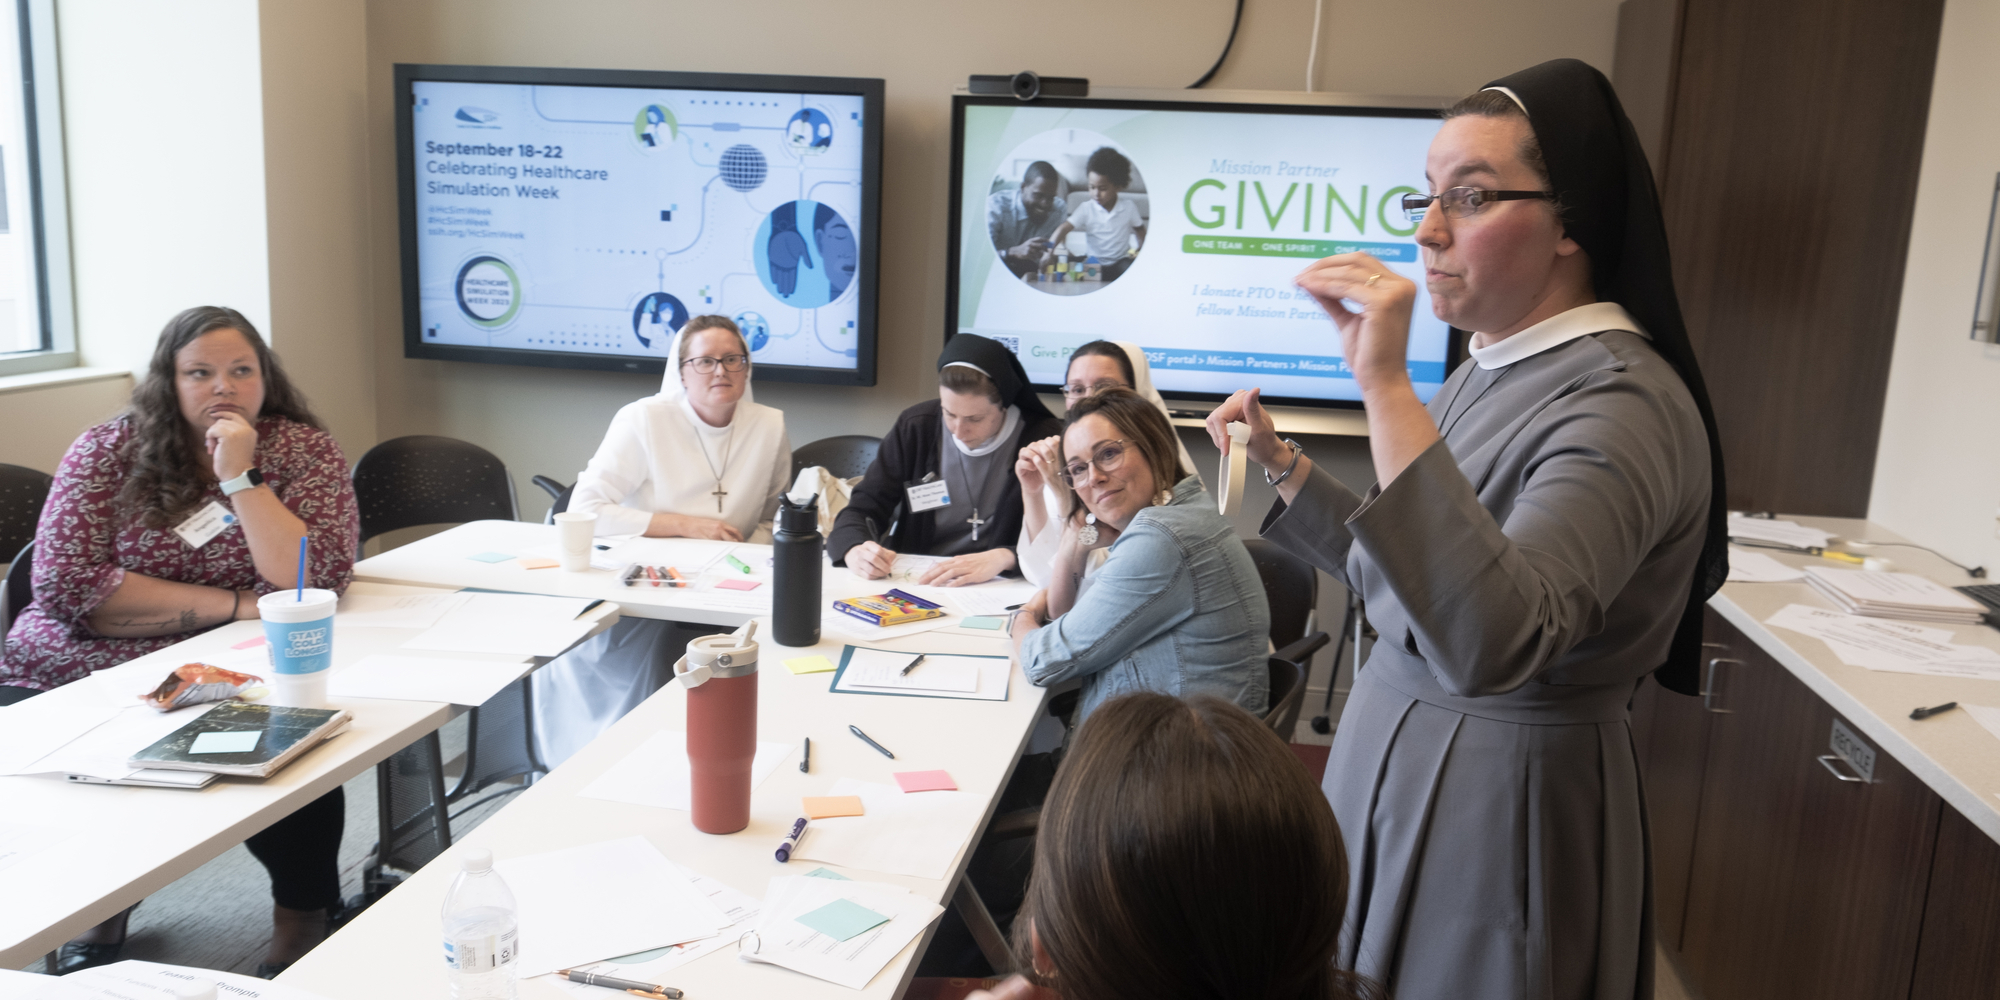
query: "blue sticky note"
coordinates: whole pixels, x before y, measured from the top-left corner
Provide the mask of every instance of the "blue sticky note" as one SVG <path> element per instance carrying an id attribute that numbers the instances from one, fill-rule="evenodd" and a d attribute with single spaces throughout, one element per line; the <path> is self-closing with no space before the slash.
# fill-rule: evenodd
<path id="1" fill-rule="evenodd" d="M 824 867 L 820 867 L 806 873 L 806 877 L 816 877 L 835 880 L 852 880 L 847 877 Z"/>
<path id="2" fill-rule="evenodd" d="M 959 627 L 982 630 L 999 630 L 1005 627 L 1006 621 L 1005 617 L 989 616 L 968 617 L 961 620 Z"/>
<path id="3" fill-rule="evenodd" d="M 517 558 L 509 554 L 493 552 L 485 552 L 487 553 L 476 554 L 469 557 L 470 559 L 486 563 L 496 563 Z"/>
<path id="4" fill-rule="evenodd" d="M 795 918 L 802 924 L 837 941 L 846 941 L 888 921 L 890 918 L 846 899 L 840 899 Z"/>
<path id="5" fill-rule="evenodd" d="M 254 751 L 262 736 L 263 730 L 234 732 L 204 732 L 197 735 L 189 750 L 191 754 L 225 753 L 242 753 Z"/>

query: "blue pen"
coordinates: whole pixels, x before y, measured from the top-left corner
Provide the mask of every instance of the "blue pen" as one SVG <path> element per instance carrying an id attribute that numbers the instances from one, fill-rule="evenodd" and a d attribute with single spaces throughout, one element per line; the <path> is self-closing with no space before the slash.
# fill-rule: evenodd
<path id="1" fill-rule="evenodd" d="M 781 863 L 787 863 L 808 823 L 808 818 L 802 817 L 797 819 L 791 833 L 777 849 L 775 853 L 776 860 Z"/>

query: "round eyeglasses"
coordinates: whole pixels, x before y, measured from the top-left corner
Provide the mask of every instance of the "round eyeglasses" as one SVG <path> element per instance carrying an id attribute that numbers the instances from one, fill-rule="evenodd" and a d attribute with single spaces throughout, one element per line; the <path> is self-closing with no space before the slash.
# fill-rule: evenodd
<path id="1" fill-rule="evenodd" d="M 1083 383 L 1079 382 L 1065 384 L 1062 388 L 1062 395 L 1067 399 L 1074 400 L 1089 397 L 1112 388 L 1126 387 L 1124 383 L 1111 379 L 1104 379 L 1091 383 Z"/>
<path id="2" fill-rule="evenodd" d="M 724 372 L 739 373 L 745 370 L 750 362 L 748 356 L 741 354 L 731 354 L 718 358 L 705 356 L 688 359 L 682 362 L 682 367 L 692 366 L 697 373 L 706 375 L 714 372 L 719 364 Z"/>
<path id="3" fill-rule="evenodd" d="M 1065 486 L 1075 489 L 1079 483 L 1088 483 L 1093 465 L 1099 472 L 1107 474 L 1118 470 L 1126 456 L 1129 442 L 1125 438 L 1101 443 L 1087 460 L 1082 458 L 1072 458 L 1058 474 Z"/>
<path id="4" fill-rule="evenodd" d="M 1428 207 L 1433 200 L 1439 202 L 1448 218 L 1461 219 L 1477 214 L 1487 203 L 1514 200 L 1552 200 L 1555 196 L 1551 192 L 1512 190 L 1490 190 L 1468 186 L 1452 187 L 1435 195 L 1405 195 L 1401 200 L 1401 206 L 1406 218 L 1413 223 L 1421 222 L 1427 214 Z"/>

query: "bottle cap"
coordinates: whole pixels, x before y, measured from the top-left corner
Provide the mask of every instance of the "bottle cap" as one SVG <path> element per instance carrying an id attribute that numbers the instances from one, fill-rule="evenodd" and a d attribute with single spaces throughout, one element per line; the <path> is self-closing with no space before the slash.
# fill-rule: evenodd
<path id="1" fill-rule="evenodd" d="M 488 849 L 475 848 L 465 851 L 461 856 L 461 864 L 462 870 L 471 873 L 483 873 L 492 869 L 493 863 L 492 852 Z"/>

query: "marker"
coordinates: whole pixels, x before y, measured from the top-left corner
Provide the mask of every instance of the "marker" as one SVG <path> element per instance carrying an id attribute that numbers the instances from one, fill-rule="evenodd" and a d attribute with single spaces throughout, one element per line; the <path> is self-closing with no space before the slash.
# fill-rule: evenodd
<path id="1" fill-rule="evenodd" d="M 1958 706 L 1954 700 L 1935 707 L 1918 707 L 1911 712 L 1909 717 L 1913 720 L 1921 720 L 1953 709 Z"/>
<path id="2" fill-rule="evenodd" d="M 1865 557 L 1845 552 L 1830 550 L 1823 550 L 1818 554 L 1823 558 L 1862 566 L 1866 561 Z"/>
<path id="3" fill-rule="evenodd" d="M 849 728 L 850 732 L 890 759 L 895 759 L 895 754 L 875 741 L 853 724 Z"/>
<path id="4" fill-rule="evenodd" d="M 810 737 L 804 738 L 804 747 L 801 762 L 800 760 L 799 769 L 801 773 L 809 773 L 810 757 Z"/>
<path id="5" fill-rule="evenodd" d="M 680 990 L 665 986 L 650 984 L 575 970 L 564 969 L 557 972 L 570 981 L 609 989 L 622 990 L 635 995 L 670 1000 L 681 1000 L 684 994 Z"/>
<path id="6" fill-rule="evenodd" d="M 611 549 L 611 546 L 606 544 L 596 544 L 594 549 L 601 551 L 607 551 Z"/>
<path id="7" fill-rule="evenodd" d="M 781 845 L 776 849 L 775 856 L 777 861 L 781 863 L 787 863 L 800 838 L 808 823 L 807 818 L 802 817 L 797 819 L 791 833 Z"/>
<path id="8" fill-rule="evenodd" d="M 744 573 L 749 574 L 754 572 L 750 566 L 737 558 L 733 555 L 725 555 L 725 560 L 738 570 Z"/>
<path id="9" fill-rule="evenodd" d="M 669 586 L 686 586 L 686 578 L 674 567 L 669 566 L 664 568 L 666 574 L 673 582 L 669 583 Z"/>
<path id="10" fill-rule="evenodd" d="M 650 566 L 645 566 L 645 574 L 652 586 L 657 587 L 661 584 L 659 578 L 654 568 Z"/>
<path id="11" fill-rule="evenodd" d="M 905 676 L 925 659 L 926 654 L 919 654 L 899 672 L 899 676 Z"/>

